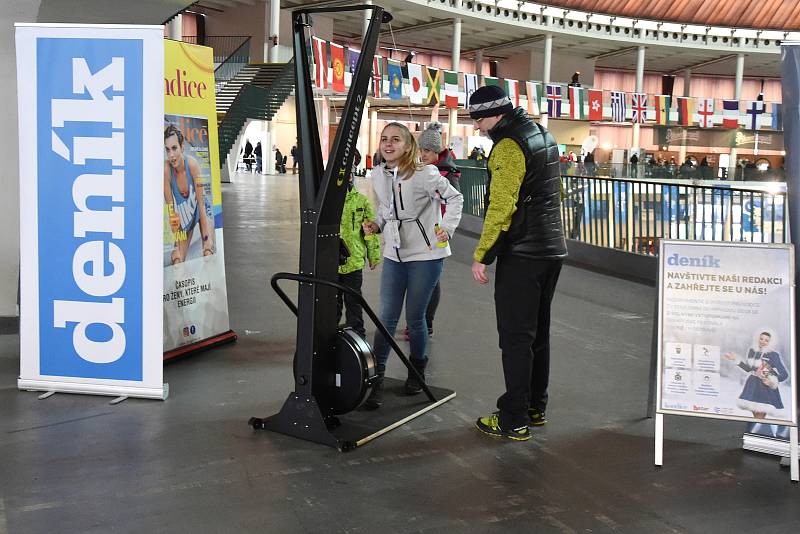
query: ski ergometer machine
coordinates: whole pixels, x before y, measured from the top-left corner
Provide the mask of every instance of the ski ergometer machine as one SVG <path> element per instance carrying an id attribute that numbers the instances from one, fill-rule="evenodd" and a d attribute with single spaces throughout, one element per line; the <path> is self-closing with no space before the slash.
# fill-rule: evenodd
<path id="1" fill-rule="evenodd" d="M 360 300 L 366 313 L 411 373 L 417 372 L 374 312 L 361 296 L 337 282 L 340 250 L 340 220 L 352 167 L 381 24 L 391 22 L 391 15 L 376 5 L 352 6 L 293 10 L 293 43 L 295 62 L 296 114 L 300 154 L 300 173 L 299 178 L 301 214 L 300 273 L 276 273 L 271 280 L 272 287 L 297 318 L 297 340 L 294 364 L 295 389 L 288 397 L 279 413 L 266 418 L 251 418 L 249 422 L 254 429 L 264 429 L 335 447 L 342 451 L 354 449 L 455 397 L 454 391 L 423 385 L 424 396 L 406 396 L 401 394 L 403 381 L 384 378 L 384 404 L 378 411 L 357 411 L 369 395 L 376 380 L 376 361 L 370 345 L 350 328 L 337 328 L 336 291 L 347 292 Z M 371 18 L 326 167 L 323 166 L 311 81 L 308 40 L 312 14 L 359 11 L 372 10 Z M 298 301 L 296 306 L 278 284 L 279 279 L 299 282 Z M 340 63 L 333 68 L 345 68 Z"/>

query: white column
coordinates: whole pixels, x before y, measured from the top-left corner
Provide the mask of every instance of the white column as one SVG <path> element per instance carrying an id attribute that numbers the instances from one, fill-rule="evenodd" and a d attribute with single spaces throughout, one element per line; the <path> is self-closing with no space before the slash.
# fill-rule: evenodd
<path id="1" fill-rule="evenodd" d="M 369 93 L 364 105 L 359 133 L 358 148 L 362 155 L 361 167 L 366 168 L 366 157 L 372 155 L 372 145 L 374 136 L 372 132 L 372 124 L 371 117 L 373 112 L 370 108 L 369 99 Z M 362 35 L 365 39 L 373 13 L 371 9 L 365 9 L 364 13 Z M 368 6 L 373 4 L 372 0 L 364 0 L 363 5 Z"/>
<path id="2" fill-rule="evenodd" d="M 740 52 L 737 56 L 736 72 L 735 83 L 735 92 L 734 99 L 741 100 L 741 94 L 743 78 L 744 66 L 744 54 Z"/>
<path id="3" fill-rule="evenodd" d="M 687 153 L 687 148 L 685 145 L 681 145 L 679 148 L 678 165 L 679 166 L 685 161 Z M 683 143 L 687 142 L 684 139 Z"/>
<path id="4" fill-rule="evenodd" d="M 368 97 L 364 104 L 363 112 L 361 116 L 361 121 L 359 131 L 359 136 L 357 142 L 357 147 L 362 157 L 359 167 L 366 168 L 366 156 L 371 153 L 369 152 L 370 148 L 370 140 L 369 136 L 370 128 L 370 124 L 368 118 L 370 115 L 370 108 L 369 99 Z"/>
<path id="5" fill-rule="evenodd" d="M 553 35 L 548 33 L 545 37 L 544 45 L 543 72 L 542 76 L 543 82 L 543 90 L 546 90 L 546 86 L 550 81 L 550 77 L 552 53 L 552 47 Z M 543 126 L 547 127 L 549 118 L 546 113 L 542 113 L 540 122 Z"/>
<path id="6" fill-rule="evenodd" d="M 683 97 L 690 97 L 691 82 L 692 72 L 691 68 L 687 68 L 684 72 Z"/>
<path id="7" fill-rule="evenodd" d="M 691 87 L 692 70 L 688 68 L 684 70 L 683 97 L 690 97 Z M 679 147 L 678 166 L 682 165 L 686 158 L 687 152 L 687 148 L 684 143 Z"/>
<path id="8" fill-rule="evenodd" d="M 280 23 L 280 0 L 269 0 L 270 7 L 269 28 L 269 62 L 273 63 L 279 61 L 279 45 Z"/>
<path id="9" fill-rule="evenodd" d="M 265 38 L 264 49 L 264 62 L 278 62 L 279 58 L 279 45 L 280 11 L 280 0 L 266 0 L 265 4 L 265 15 L 268 21 L 265 25 L 269 30 L 268 34 Z M 274 124 L 270 121 L 264 121 L 262 133 L 262 173 L 269 174 L 275 174 L 276 169 L 275 162 L 275 153 L 272 149 Z M 270 12 L 266 12 L 267 8 Z"/>
<path id="10" fill-rule="evenodd" d="M 271 121 L 262 121 L 262 133 L 261 137 L 262 147 L 262 174 L 275 174 L 275 153 L 272 149 L 273 141 L 273 125 Z"/>
<path id="11" fill-rule="evenodd" d="M 366 35 L 373 12 L 373 11 L 369 9 L 364 9 L 364 16 L 362 36 L 366 36 Z M 372 0 L 364 0 L 364 5 L 371 5 L 373 4 Z"/>
<path id="12" fill-rule="evenodd" d="M 170 39 L 177 40 L 182 40 L 182 15 L 178 14 L 169 22 L 168 27 L 168 34 Z"/>
<path id="13" fill-rule="evenodd" d="M 484 54 L 482 49 L 476 52 L 475 59 L 475 74 L 481 76 L 483 72 L 483 68 Z"/>
<path id="14" fill-rule="evenodd" d="M 645 46 L 640 45 L 637 52 L 636 75 L 635 85 L 637 93 L 643 93 L 643 84 L 645 55 Z M 634 123 L 632 130 L 632 142 L 631 144 L 632 148 L 638 151 L 640 147 L 640 123 Z"/>
<path id="15" fill-rule="evenodd" d="M 378 122 L 377 109 L 371 109 L 369 116 L 369 144 L 368 142 L 369 150 L 369 154 L 372 155 L 377 152 L 378 146 L 377 140 L 378 138 Z M 375 164 L 373 161 L 373 167 Z"/>
<path id="16" fill-rule="evenodd" d="M 740 52 L 737 56 L 734 97 L 738 102 L 741 98 L 744 67 L 744 54 Z M 733 181 L 736 177 L 736 171 L 738 167 L 738 152 L 735 144 L 730 151 L 730 159 L 728 167 L 728 179 Z"/>
<path id="17" fill-rule="evenodd" d="M 537 59 L 538 56 L 536 48 L 531 48 L 529 56 L 529 64 L 528 79 L 533 80 L 537 78 L 538 74 L 536 71 L 536 67 L 538 62 Z"/>
<path id="18" fill-rule="evenodd" d="M 460 64 L 461 33 L 462 29 L 462 22 L 461 18 L 457 17 L 453 19 L 453 30 L 451 63 L 453 71 L 458 72 Z M 449 109 L 447 144 L 450 146 L 455 135 L 458 119 L 458 109 Z M 454 8 L 460 9 L 462 4 L 461 0 L 455 0 Z"/>
<path id="19" fill-rule="evenodd" d="M 263 49 L 263 62 L 269 62 L 270 38 L 268 30 L 270 26 L 271 3 L 270 0 L 265 0 L 264 7 L 264 26 Z"/>

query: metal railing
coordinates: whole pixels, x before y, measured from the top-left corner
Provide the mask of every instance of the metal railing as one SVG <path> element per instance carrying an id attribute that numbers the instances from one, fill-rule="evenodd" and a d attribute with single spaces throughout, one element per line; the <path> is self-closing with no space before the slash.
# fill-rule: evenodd
<path id="1" fill-rule="evenodd" d="M 463 213 L 469 214 L 478 217 L 484 217 L 484 199 L 486 188 L 487 173 L 484 159 L 480 162 L 475 160 L 456 160 L 456 164 L 461 172 L 461 177 L 459 185 L 464 198 Z"/>
<path id="2" fill-rule="evenodd" d="M 690 180 L 643 180 L 579 176 L 562 176 L 562 220 L 567 238 L 595 245 L 648 255 L 657 254 L 659 239 L 672 239 L 768 243 L 784 243 L 789 242 L 785 183 L 777 183 L 736 185 L 724 183 L 704 184 Z M 461 165 L 461 189 L 464 196 L 464 213 L 480 217 L 485 216 L 486 170 L 479 166 Z"/>
<path id="3" fill-rule="evenodd" d="M 690 166 L 667 162 L 662 165 L 650 165 L 646 163 L 635 165 L 627 163 L 614 164 L 610 163 L 599 164 L 570 162 L 561 164 L 561 175 L 568 175 L 594 177 L 629 178 L 635 179 L 639 178 L 670 179 L 676 178 L 696 180 L 727 180 L 757 182 L 785 182 L 785 173 L 783 169 L 770 168 L 765 165 L 758 166 L 752 165 L 748 167 L 741 166 L 731 167 L 707 166 L 694 165 Z"/>
<path id="4" fill-rule="evenodd" d="M 250 36 L 205 36 L 202 40 L 195 35 L 185 35 L 180 39 L 186 43 L 203 45 L 213 49 L 213 60 L 215 67 L 215 84 L 217 94 L 223 85 L 235 77 L 250 60 Z"/>
<path id="5" fill-rule="evenodd" d="M 252 38 L 249 36 L 205 36 L 199 40 L 197 35 L 183 35 L 180 40 L 192 44 L 197 44 L 213 48 L 214 59 L 214 63 L 218 64 L 223 62 L 240 49 L 243 44 Z"/>
<path id="6" fill-rule="evenodd" d="M 595 245 L 652 255 L 657 253 L 659 239 L 681 239 L 715 241 L 739 241 L 763 243 L 785 243 L 788 239 L 785 185 L 779 183 L 743 186 L 723 184 L 703 185 L 692 181 L 674 180 L 641 180 L 562 176 L 562 219 L 567 237 Z"/>
<path id="7" fill-rule="evenodd" d="M 243 67 L 249 64 L 250 56 L 250 37 L 210 37 L 206 39 L 220 39 L 219 49 L 215 46 L 210 44 L 214 49 L 214 60 L 216 67 L 214 73 L 217 93 L 223 85 L 232 79 L 241 71 Z M 234 47 L 238 42 L 238 46 Z"/>

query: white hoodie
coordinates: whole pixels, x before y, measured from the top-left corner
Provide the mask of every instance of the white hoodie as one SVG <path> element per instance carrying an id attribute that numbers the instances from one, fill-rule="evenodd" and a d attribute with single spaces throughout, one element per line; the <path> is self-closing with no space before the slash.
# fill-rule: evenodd
<path id="1" fill-rule="evenodd" d="M 443 258 L 452 255 L 449 246 L 438 248 L 434 225 L 438 224 L 452 237 L 460 221 L 463 205 L 463 195 L 456 190 L 434 165 L 426 165 L 405 180 L 396 175 L 396 169 L 386 169 L 385 163 L 371 170 L 370 176 L 377 201 L 376 222 L 384 233 L 384 257 L 397 261 L 422 261 Z M 390 236 L 391 232 L 386 224 L 399 226 L 399 248 L 395 247 Z M 440 211 L 443 203 L 446 207 L 446 212 L 443 218 Z"/>

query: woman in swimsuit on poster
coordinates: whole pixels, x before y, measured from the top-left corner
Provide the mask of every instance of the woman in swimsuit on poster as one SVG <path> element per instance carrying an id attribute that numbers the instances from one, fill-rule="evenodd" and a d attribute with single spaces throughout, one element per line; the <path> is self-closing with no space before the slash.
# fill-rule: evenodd
<path id="1" fill-rule="evenodd" d="M 194 158 L 184 154 L 184 135 L 175 125 L 169 124 L 164 130 L 164 140 L 167 160 L 164 166 L 164 198 L 169 210 L 169 221 L 172 232 L 176 234 L 175 247 L 171 255 L 172 264 L 185 262 L 195 226 L 199 221 L 202 240 L 202 252 L 204 257 L 214 253 L 214 240 L 211 226 L 207 218 L 202 185 L 195 182 L 200 173 L 200 167 Z"/>

